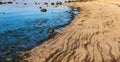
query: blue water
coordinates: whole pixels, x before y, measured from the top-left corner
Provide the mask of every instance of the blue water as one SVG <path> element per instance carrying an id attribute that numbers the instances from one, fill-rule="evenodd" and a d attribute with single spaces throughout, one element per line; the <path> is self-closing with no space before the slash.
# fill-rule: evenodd
<path id="1" fill-rule="evenodd" d="M 17 41 L 22 41 L 23 44 L 26 43 L 30 45 L 38 42 L 43 39 L 48 37 L 48 29 L 52 28 L 56 28 L 57 26 L 61 26 L 69 23 L 70 22 L 72 17 L 70 12 L 70 8 L 66 7 L 66 9 L 62 8 L 57 9 L 51 8 L 47 8 L 47 12 L 44 13 L 40 11 L 40 9 L 36 7 L 27 7 L 23 8 L 11 6 L 0 6 L 0 12 L 4 12 L 6 14 L 0 14 L 0 40 L 1 44 L 3 43 L 7 43 L 16 41 L 19 40 Z M 29 38 L 26 41 L 28 42 L 23 42 L 24 37 L 25 37 Z"/>
<path id="2" fill-rule="evenodd" d="M 33 3 L 29 1 L 30 3 L 29 5 L 23 5 L 22 3 L 18 4 L 8 4 L 0 5 L 0 55 L 7 54 L 2 50 L 6 50 L 4 51 L 8 52 L 12 50 L 14 53 L 18 50 L 21 50 L 29 48 L 34 46 L 38 43 L 39 43 L 43 40 L 48 38 L 49 36 L 49 32 L 47 31 L 52 28 L 57 30 L 58 29 L 63 28 L 63 26 L 69 24 L 72 20 L 76 14 L 75 13 L 75 12 L 71 10 L 73 9 L 64 5 L 60 5 L 56 7 L 57 6 L 45 6 L 44 4 L 38 5 L 36 5 L 32 4 Z M 42 7 L 47 9 L 47 11 L 45 12 L 41 12 L 39 7 Z M 9 54 L 14 54 L 12 53 L 11 53 Z M 8 0 L 4 0 L 6 1 Z M 31 3 L 32 5 L 30 5 Z"/>

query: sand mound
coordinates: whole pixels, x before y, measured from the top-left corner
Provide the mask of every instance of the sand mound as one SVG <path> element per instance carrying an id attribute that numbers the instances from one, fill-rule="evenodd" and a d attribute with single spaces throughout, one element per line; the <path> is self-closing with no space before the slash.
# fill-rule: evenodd
<path id="1" fill-rule="evenodd" d="M 79 14 L 70 25 L 66 27 L 66 29 L 58 34 L 58 35 L 51 39 L 45 42 L 41 45 L 34 48 L 29 52 L 31 52 L 30 55 L 32 55 L 28 58 L 27 59 L 31 62 L 120 62 L 120 7 L 117 5 L 112 3 L 98 2 L 87 2 L 83 3 L 75 3 L 69 4 L 73 6 L 79 7 L 81 8 L 81 12 L 80 10 Z"/>

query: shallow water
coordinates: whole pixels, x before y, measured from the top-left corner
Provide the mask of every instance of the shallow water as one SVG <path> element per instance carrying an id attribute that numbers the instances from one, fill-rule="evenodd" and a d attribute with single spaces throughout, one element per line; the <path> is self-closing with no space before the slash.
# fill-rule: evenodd
<path id="1" fill-rule="evenodd" d="M 35 0 L 35 2 L 43 3 L 38 5 L 36 5 L 33 0 L 26 0 L 24 1 L 18 0 L 14 2 L 12 3 L 14 4 L 6 4 L 0 5 L 0 53 L 3 53 L 1 55 L 8 55 L 10 56 L 15 54 L 17 50 L 22 50 L 30 48 L 34 46 L 38 43 L 39 43 L 43 40 L 48 38 L 49 36 L 49 29 L 56 29 L 56 31 L 60 31 L 60 29 L 62 29 L 64 25 L 66 25 L 70 23 L 76 14 L 74 13 L 77 11 L 72 11 L 72 8 L 68 7 L 64 5 L 53 5 L 53 6 L 49 4 L 48 5 L 44 5 L 44 2 L 55 2 L 58 0 L 45 0 L 47 1 L 39 0 Z M 39 7 L 45 8 L 48 10 L 45 12 L 41 12 Z M 25 2 L 28 4 L 26 5 L 22 4 Z M 19 4 L 15 4 L 15 2 L 19 2 Z M 5 0 L 3 1 L 7 1 L 9 0 Z M 64 0 L 61 1 L 64 2 Z M 10 54 L 7 54 L 8 53 Z"/>

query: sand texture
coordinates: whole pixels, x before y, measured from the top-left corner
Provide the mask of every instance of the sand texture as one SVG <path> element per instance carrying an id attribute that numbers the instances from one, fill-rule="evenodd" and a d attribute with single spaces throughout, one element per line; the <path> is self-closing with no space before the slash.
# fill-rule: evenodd
<path id="1" fill-rule="evenodd" d="M 29 60 L 31 62 L 120 62 L 120 6 L 119 2 L 115 3 L 111 2 L 90 1 L 86 2 L 78 2 L 70 3 L 67 5 L 77 7 L 79 8 L 79 14 L 75 18 L 70 25 L 69 25 L 62 31 L 53 38 L 34 48 L 30 51 L 30 57 L 26 59 Z"/>

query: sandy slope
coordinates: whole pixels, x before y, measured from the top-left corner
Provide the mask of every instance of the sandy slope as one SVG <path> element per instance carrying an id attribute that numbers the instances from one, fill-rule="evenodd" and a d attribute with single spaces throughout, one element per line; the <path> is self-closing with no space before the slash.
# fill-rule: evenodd
<path id="1" fill-rule="evenodd" d="M 79 14 L 70 25 L 66 27 L 66 29 L 58 34 L 58 35 L 51 39 L 43 43 L 43 44 L 32 49 L 30 55 L 32 55 L 28 58 L 27 59 L 31 62 L 120 62 L 120 10 L 119 3 L 115 4 L 116 3 L 104 2 L 99 2 L 93 1 L 95 2 L 90 2 L 76 3 L 72 4 L 74 3 L 68 4 L 70 5 L 78 7 L 81 7 L 81 12 L 80 10 Z"/>

